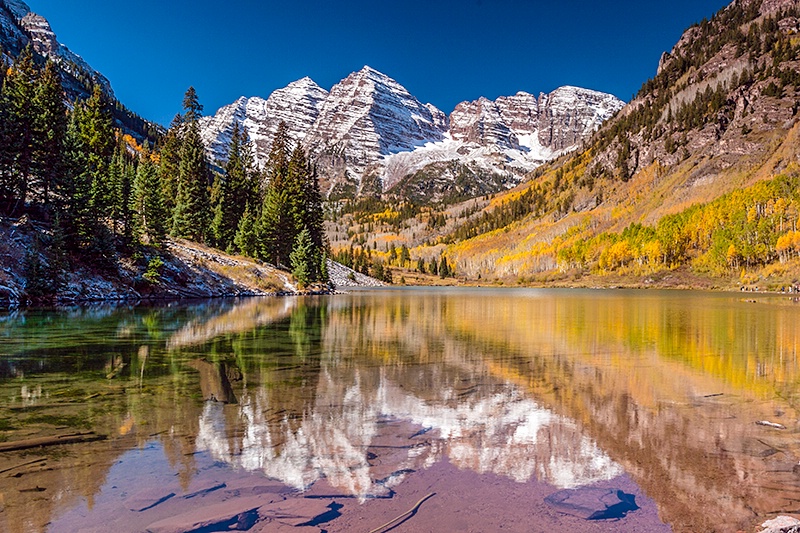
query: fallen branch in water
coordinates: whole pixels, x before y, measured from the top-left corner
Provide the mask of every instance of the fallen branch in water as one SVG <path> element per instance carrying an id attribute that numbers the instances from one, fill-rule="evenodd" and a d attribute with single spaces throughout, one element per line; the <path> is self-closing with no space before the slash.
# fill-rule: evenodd
<path id="1" fill-rule="evenodd" d="M 437 493 L 431 493 L 426 496 L 417 502 L 412 508 L 393 519 L 386 523 L 370 531 L 369 533 L 376 533 L 385 529 L 391 525 L 397 522 L 408 515 L 413 515 L 425 501 L 435 495 Z"/>
<path id="2" fill-rule="evenodd" d="M 22 450 L 39 447 L 68 444 L 81 443 L 105 440 L 106 436 L 97 434 L 92 432 L 87 432 L 83 433 L 77 433 L 36 438 L 32 439 L 8 442 L 0 443 L 0 452 L 4 452 Z"/>
<path id="3" fill-rule="evenodd" d="M 48 459 L 45 458 L 38 458 L 38 459 L 15 465 L 2 470 L 0 470 L 0 474 L 6 473 L 16 469 L 20 468 L 34 464 L 44 462 Z"/>

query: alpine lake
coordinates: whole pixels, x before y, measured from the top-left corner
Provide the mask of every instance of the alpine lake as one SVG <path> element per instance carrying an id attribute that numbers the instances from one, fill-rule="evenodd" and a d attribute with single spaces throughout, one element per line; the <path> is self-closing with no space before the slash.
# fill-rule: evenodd
<path id="1" fill-rule="evenodd" d="M 0 532 L 60 532 L 363 531 L 637 531 L 756 531 L 765 519 L 800 513 L 800 303 L 790 295 L 660 291 L 407 288 L 357 291 L 332 296 L 240 299 L 148 305 L 102 305 L 54 310 L 22 310 L 0 313 Z"/>

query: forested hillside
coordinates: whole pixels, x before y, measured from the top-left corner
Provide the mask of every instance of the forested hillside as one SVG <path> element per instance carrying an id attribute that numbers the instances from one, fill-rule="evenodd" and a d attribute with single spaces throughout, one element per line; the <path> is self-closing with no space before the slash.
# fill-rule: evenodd
<path id="1" fill-rule="evenodd" d="M 291 148 L 283 126 L 279 127 L 265 171 L 255 169 L 250 144 L 236 131 L 225 168 L 215 173 L 206 158 L 197 125 L 202 109 L 194 89 L 188 89 L 183 104 L 184 112 L 176 117 L 169 131 L 152 147 L 147 139 L 138 141 L 114 125 L 114 106 L 99 85 L 94 85 L 89 98 L 70 102 L 55 62 L 42 60 L 28 45 L 8 68 L 0 72 L 0 213 L 7 228 L 28 220 L 35 223 L 34 241 L 22 262 L 10 257 L 6 275 L 22 266 L 26 299 L 56 298 L 67 283 L 68 274 L 83 265 L 112 279 L 126 268 L 135 272 L 144 285 L 157 285 L 163 265 L 170 260 L 169 240 L 182 238 L 267 262 L 292 271 L 300 286 L 327 280 L 326 243 L 322 229 L 322 204 L 315 170 L 302 150 Z M 9 279 L 0 280 L 7 293 L 18 293 L 9 287 Z"/>

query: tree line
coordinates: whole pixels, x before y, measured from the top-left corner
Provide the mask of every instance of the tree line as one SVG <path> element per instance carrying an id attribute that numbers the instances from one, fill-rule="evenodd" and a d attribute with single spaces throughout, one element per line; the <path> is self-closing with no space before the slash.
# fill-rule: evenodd
<path id="1" fill-rule="evenodd" d="M 39 279 L 27 292 L 54 293 L 61 287 L 66 256 L 72 256 L 96 267 L 113 271 L 121 256 L 139 256 L 143 246 L 161 254 L 167 237 L 184 238 L 267 262 L 292 271 L 301 285 L 327 281 L 327 244 L 323 230 L 322 202 L 316 169 L 299 145 L 292 147 L 285 124 L 279 125 L 265 169 L 257 168 L 251 145 L 242 127 L 235 123 L 227 161 L 219 172 L 211 170 L 200 135 L 201 104 L 193 87 L 185 93 L 182 113 L 176 116 L 167 132 L 152 147 L 146 138 L 140 144 L 114 127 L 113 106 L 96 83 L 87 99 L 68 102 L 57 64 L 41 59 L 28 45 L 11 64 L 0 69 L 0 215 L 15 218 L 25 216 L 45 223 L 49 229 L 41 235 L 41 248 L 47 269 L 33 256 L 26 268 Z"/>

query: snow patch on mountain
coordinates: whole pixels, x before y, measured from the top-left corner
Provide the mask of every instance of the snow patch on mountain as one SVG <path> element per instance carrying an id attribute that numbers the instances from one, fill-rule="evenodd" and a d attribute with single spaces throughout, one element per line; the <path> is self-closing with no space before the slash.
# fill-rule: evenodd
<path id="1" fill-rule="evenodd" d="M 369 165 L 379 161 L 381 157 L 396 152 L 407 151 L 444 138 L 446 120 L 443 113 L 430 104 L 422 104 L 401 85 L 389 77 L 367 66 L 359 71 L 350 75 L 332 88 L 309 135 L 306 144 L 313 152 L 332 145 L 340 148 L 348 162 L 348 166 L 358 175 Z"/>
<path id="2" fill-rule="evenodd" d="M 59 42 L 48 21 L 43 17 L 32 12 L 27 4 L 19 0 L 0 0 L 6 9 L 0 10 L 0 44 L 6 53 L 13 57 L 18 53 L 30 42 L 37 53 L 59 64 L 60 68 L 78 78 L 82 75 L 87 75 L 97 80 L 103 90 L 111 99 L 115 97 L 109 81 L 101 74 L 93 69 L 84 59 Z"/>
<path id="3" fill-rule="evenodd" d="M 525 92 L 491 101 L 485 98 L 458 104 L 449 119 L 449 132 L 445 140 L 428 144 L 411 152 L 392 154 L 384 158 L 383 188 L 388 191 L 405 177 L 434 163 L 454 161 L 479 167 L 491 172 L 515 176 L 517 182 L 526 173 L 557 157 L 575 149 L 605 121 L 624 106 L 624 102 L 609 94 L 568 86 L 537 97 Z"/>

